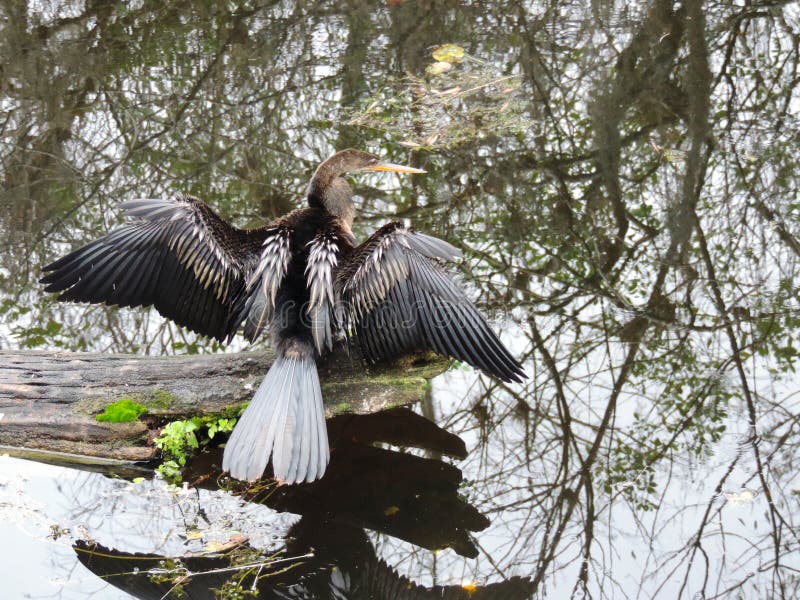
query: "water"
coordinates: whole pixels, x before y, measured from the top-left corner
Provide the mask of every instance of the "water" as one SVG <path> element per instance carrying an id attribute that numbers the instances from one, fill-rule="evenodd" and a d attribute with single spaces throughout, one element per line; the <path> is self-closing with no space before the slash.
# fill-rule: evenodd
<path id="1" fill-rule="evenodd" d="M 369 502 L 346 513 L 353 546 L 308 567 L 308 573 L 378 560 L 421 586 L 484 586 L 522 577 L 532 597 L 679 598 L 790 598 L 799 597 L 798 360 L 798 94 L 795 79 L 800 12 L 794 4 L 758 8 L 742 3 L 469 3 L 400 2 L 382 4 L 212 3 L 190 8 L 136 2 L 125 8 L 55 2 L 3 7 L 0 78 L 2 193 L 0 197 L 0 348 L 169 353 L 218 351 L 216 346 L 172 326 L 152 313 L 59 305 L 36 285 L 43 264 L 119 222 L 118 200 L 183 192 L 199 196 L 238 225 L 258 224 L 298 205 L 313 167 L 336 149 L 358 146 L 429 171 L 413 178 L 358 177 L 360 237 L 390 219 L 408 219 L 419 229 L 453 241 L 464 250 L 463 283 L 532 377 L 525 385 L 507 386 L 460 366 L 435 379 L 430 401 L 415 409 L 467 443 L 465 460 L 445 459 L 463 473 L 460 497 L 492 524 L 466 530 L 477 555 L 447 547 L 442 505 L 418 503 L 435 553 L 405 531 L 388 532 L 363 516 Z M 0 526 L 6 546 L 1 574 L 8 597 L 129 598 L 80 565 L 71 544 L 87 536 L 119 552 L 182 553 L 241 531 L 254 547 L 289 553 L 282 536 L 309 512 L 298 505 L 249 508 L 222 491 L 177 495 L 160 482 L 133 483 L 5 458 L 0 491 Z M 466 54 L 440 75 L 429 75 L 435 47 L 456 43 Z M 197 523 L 216 534 L 184 542 Z M 48 539 L 51 524 L 70 530 L 56 540 Z M 348 492 L 359 498 L 357 472 Z"/>

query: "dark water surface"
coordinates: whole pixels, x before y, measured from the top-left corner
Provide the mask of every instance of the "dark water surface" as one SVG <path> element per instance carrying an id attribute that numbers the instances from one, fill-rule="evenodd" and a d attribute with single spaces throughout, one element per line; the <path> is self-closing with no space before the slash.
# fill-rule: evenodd
<path id="1" fill-rule="evenodd" d="M 464 249 L 463 281 L 532 378 L 523 385 L 506 385 L 459 366 L 434 380 L 431 400 L 415 410 L 466 442 L 466 459 L 443 458 L 437 450 L 407 454 L 384 448 L 348 471 L 317 496 L 279 497 L 270 505 L 246 504 L 224 492 L 169 489 L 162 481 L 128 481 L 0 456 L 0 578 L 3 598 L 130 598 L 82 566 L 71 544 L 85 538 L 122 553 L 181 554 L 211 549 L 242 533 L 252 547 L 298 563 L 260 597 L 400 598 L 400 592 L 346 592 L 362 579 L 391 580 L 413 598 L 800 598 L 800 416 L 799 383 L 800 155 L 800 7 L 784 2 L 453 2 L 447 1 L 207 3 L 131 2 L 0 2 L 0 347 L 151 353 L 209 352 L 220 348 L 165 322 L 153 311 L 59 305 L 36 284 L 42 265 L 120 222 L 119 200 L 184 192 L 197 195 L 238 225 L 258 224 L 299 205 L 313 166 L 339 148 L 358 146 L 429 171 L 413 178 L 369 176 L 354 181 L 361 213 L 355 228 L 358 237 L 397 216 Z M 164 596 L 151 563 L 138 570 L 118 556 L 107 568 L 130 572 L 128 589 L 141 598 Z M 451 43 L 467 51 L 439 49 L 452 66 L 434 65 L 433 49 Z M 373 516 L 392 497 L 384 521 Z"/>

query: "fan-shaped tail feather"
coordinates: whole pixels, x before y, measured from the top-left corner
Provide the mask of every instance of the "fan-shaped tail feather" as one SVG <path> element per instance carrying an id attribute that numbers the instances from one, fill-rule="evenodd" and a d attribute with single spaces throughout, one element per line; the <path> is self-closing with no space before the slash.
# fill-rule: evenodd
<path id="1" fill-rule="evenodd" d="M 305 353 L 290 349 L 283 353 L 279 347 L 279 354 L 236 426 L 225 448 L 222 468 L 238 479 L 252 481 L 261 477 L 271 456 L 275 478 L 288 483 L 310 482 L 322 477 L 329 461 L 329 450 L 322 396 L 316 365 L 310 347 Z"/>

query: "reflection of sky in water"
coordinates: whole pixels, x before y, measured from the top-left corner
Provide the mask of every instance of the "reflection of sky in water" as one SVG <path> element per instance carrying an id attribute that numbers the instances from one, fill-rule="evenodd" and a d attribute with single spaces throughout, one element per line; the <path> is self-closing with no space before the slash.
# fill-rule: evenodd
<path id="1" fill-rule="evenodd" d="M 657 485 L 658 511 L 635 511 L 620 493 L 628 483 L 616 484 L 612 499 L 598 487 L 595 502 L 599 514 L 594 526 L 603 589 L 637 590 L 646 597 L 676 597 L 683 581 L 683 566 L 701 521 L 712 507 L 703 538 L 716 588 L 721 591 L 740 580 L 745 569 L 756 586 L 766 575 L 757 570 L 767 553 L 770 525 L 765 518 L 766 498 L 757 482 L 744 407 L 735 407 L 725 422 L 726 432 L 710 451 L 698 458 L 681 451 L 653 469 Z M 542 543 L 541 518 L 552 499 L 532 505 L 531 496 L 552 486 L 560 448 L 541 428 L 531 443 L 532 431 L 515 412 L 516 397 L 500 391 L 487 395 L 485 386 L 493 383 L 465 368 L 442 375 L 434 382 L 433 407 L 436 422 L 464 439 L 470 452 L 467 460 L 454 463 L 465 472 L 463 493 L 493 524 L 474 536 L 481 553 L 476 560 L 462 558 L 449 550 L 433 553 L 381 534 L 371 535 L 379 555 L 405 575 L 422 584 L 451 584 L 467 581 L 490 582 L 514 575 L 529 575 L 535 569 Z M 190 524 L 199 522 L 196 496 L 167 494 L 160 484 L 113 481 L 100 476 L 4 458 L 1 494 L 0 531 L 15 549 L 6 565 L 8 589 L 30 592 L 33 598 L 59 589 L 62 598 L 80 598 L 95 592 L 102 598 L 124 597 L 119 590 L 104 587 L 78 563 L 69 545 L 70 535 L 56 541 L 46 539 L 51 525 L 58 524 L 81 536 L 84 532 L 99 542 L 131 552 L 184 553 L 188 548 L 179 536 Z M 225 522 L 218 535 L 222 540 L 232 529 L 246 532 L 255 544 L 274 544 L 273 535 L 280 535 L 296 517 L 277 514 L 265 508 L 249 507 L 230 525 L 222 517 L 241 505 L 224 495 L 200 491 L 201 504 L 213 523 Z M 578 519 L 567 528 L 563 550 L 556 556 L 547 588 L 555 595 L 570 593 L 580 566 L 580 537 L 584 523 Z M 792 464 L 792 448 L 776 452 L 775 475 L 783 482 L 778 505 L 790 517 L 796 513 L 798 477 L 778 464 L 780 460 Z M 792 398 L 793 384 L 762 377 L 753 388 L 768 398 Z M 603 408 L 604 396 L 601 392 L 594 403 L 590 394 L 571 414 L 576 421 L 591 422 Z M 632 425 L 632 412 L 644 400 L 633 394 L 621 400 L 615 426 L 621 429 Z M 472 407 L 479 400 L 491 403 L 491 419 L 483 433 Z M 511 327 L 502 337 L 513 351 L 521 352 L 524 341 Z M 686 589 L 693 594 L 701 584 L 705 573 L 697 565 L 691 572 Z M 777 424 L 798 411 L 796 399 L 771 417 Z M 791 568 L 800 568 L 798 558 L 790 553 L 781 562 Z M 597 377 L 587 392 L 609 386 Z M 765 419 L 759 430 L 768 436 L 770 419 Z M 715 490 L 722 475 L 728 473 L 719 495 Z M 544 452 L 534 441 L 539 439 L 550 445 Z M 545 397 L 546 387 L 535 392 Z M 762 453 L 771 447 L 762 443 Z"/>
<path id="2" fill-rule="evenodd" d="M 787 597 L 796 592 L 798 491 L 797 465 L 797 375 L 780 356 L 797 346 L 798 222 L 796 40 L 800 19 L 796 5 L 757 10 L 731 3 L 705 6 L 705 32 L 712 78 L 705 178 L 696 208 L 716 272 L 709 274 L 695 233 L 683 255 L 668 257 L 688 170 L 703 161 L 692 157 L 692 95 L 705 82 L 692 74 L 685 3 L 463 3 L 458 6 L 407 2 L 398 7 L 317 8 L 290 3 L 252 15 L 175 124 L 169 122 L 212 61 L 220 33 L 235 32 L 233 15 L 198 13 L 174 31 L 176 18 L 132 3 L 135 24 L 117 41 L 103 14 L 86 16 L 78 5 L 45 2 L 29 5 L 45 27 L 69 17 L 49 38 L 3 45 L 4 64 L 16 72 L 0 98 L 8 119 L 0 149 L 5 186 L 0 192 L 0 299 L 31 312 L 0 314 L 0 348 L 25 346 L 27 330 L 54 320 L 63 328 L 35 347 L 81 347 L 101 351 L 172 352 L 174 342 L 197 341 L 148 312 L 54 305 L 35 284 L 41 264 L 117 223 L 119 199 L 186 191 L 199 195 L 238 223 L 257 222 L 294 206 L 316 161 L 344 145 L 367 146 L 400 162 L 417 156 L 430 173 L 412 180 L 374 176 L 357 178 L 363 219 L 354 227 L 360 236 L 397 214 L 426 231 L 449 238 L 467 250 L 464 281 L 472 296 L 499 320 L 511 313 L 518 326 L 496 320 L 506 342 L 534 377 L 526 387 L 506 387 L 457 369 L 435 381 L 431 415 L 467 442 L 463 491 L 493 523 L 475 536 L 482 556 L 463 560 L 447 550 L 434 555 L 384 536 L 374 536 L 382 557 L 418 581 L 490 580 L 536 573 L 576 489 L 579 498 L 559 537 L 540 588 L 558 598 L 570 593 L 577 579 L 588 521 L 593 525 L 588 589 L 615 597 L 676 597 L 693 551 L 694 562 L 683 597 L 692 597 L 704 577 L 704 554 L 691 545 L 702 521 L 711 595 L 745 579 L 744 597 L 771 597 L 778 585 L 771 532 L 779 533 Z M 167 498 L 153 511 L 124 483 L 6 459 L 1 472 L 3 501 L 19 508 L 22 488 L 40 512 L 3 511 L 0 528 L 17 541 L 6 579 L 52 591 L 50 573 L 88 592 L 100 585 L 80 575 L 65 540 L 44 541 L 50 521 L 86 525 L 91 535 L 122 550 L 172 550 L 183 518 Z M 465 81 L 435 80 L 413 106 L 391 103 L 412 93 L 396 79 L 424 74 L 432 47 L 443 42 L 462 43 L 497 76 L 518 75 L 523 128 L 498 131 L 492 121 L 462 145 L 449 146 L 447 136 L 414 156 L 398 143 L 424 141 L 487 97 L 439 106 L 436 93 Z M 669 300 L 649 325 L 589 472 L 592 485 L 577 489 L 578 475 L 637 333 L 636 318 L 655 316 L 654 288 Z M 754 398 L 761 459 L 781 523 L 771 521 L 749 438 L 750 417 L 724 327 L 727 318 L 743 354 L 744 377 Z M 640 458 L 650 440 L 673 437 L 676 445 L 642 469 L 616 473 L 611 495 L 603 489 L 610 470 Z M 561 468 L 564 415 L 545 350 L 561 375 L 574 437 L 566 470 Z M 614 198 L 617 191 L 626 212 L 625 250 L 608 272 L 601 269 L 619 234 Z M 722 409 L 690 419 L 682 434 L 680 400 L 692 397 Z M 346 126 L 354 111 L 374 104 L 382 110 L 368 128 Z M 87 84 L 87 70 L 99 87 L 77 111 L 68 92 Z M 695 453 L 695 437 L 720 424 L 725 432 Z M 97 61 L 90 52 L 109 41 L 114 57 Z M 719 284 L 728 311 L 721 317 L 711 287 Z M 70 137 L 58 144 L 55 125 L 70 128 Z M 469 60 L 450 73 L 475 75 Z M 660 287 L 653 283 L 664 264 L 669 268 Z M 633 507 L 633 500 L 654 504 L 649 510 Z M 200 492 L 212 511 L 217 499 Z M 654 490 L 640 490 L 652 475 Z"/>
<path id="3" fill-rule="evenodd" d="M 618 483 L 612 496 L 598 492 L 595 501 L 599 514 L 595 527 L 603 578 L 600 582 L 607 593 L 613 588 L 630 595 L 633 590 L 645 597 L 677 598 L 684 578 L 680 568 L 710 505 L 712 515 L 705 528 L 703 539 L 713 585 L 719 593 L 740 580 L 743 568 L 752 569 L 763 560 L 762 549 L 771 528 L 766 516 L 766 499 L 754 474 L 755 467 L 746 427 L 740 414 L 726 420 L 727 431 L 710 454 L 699 459 L 682 454 L 655 469 L 660 504 L 657 511 L 636 511 L 618 492 L 629 484 Z M 537 469 L 536 462 L 526 459 L 524 424 L 516 418 L 505 419 L 490 431 L 487 443 L 481 443 L 479 427 L 466 411 L 480 392 L 481 381 L 469 372 L 440 375 L 434 387 L 434 401 L 437 423 L 463 437 L 470 452 L 466 460 L 457 464 L 464 472 L 465 482 L 475 482 L 462 491 L 493 524 L 475 536 L 482 554 L 474 561 L 446 552 L 434 554 L 384 536 L 378 536 L 378 548 L 404 573 L 420 581 L 430 583 L 435 572 L 439 582 L 461 579 L 483 581 L 514 575 L 530 575 L 536 565 L 542 542 L 539 526 L 544 512 L 531 504 L 532 493 L 552 484 L 553 469 Z M 580 566 L 578 541 L 583 531 L 580 522 L 570 527 L 565 542 L 567 549 L 557 557 L 552 568 L 555 576 L 548 586 L 554 597 L 566 597 L 571 591 Z M 790 473 L 779 502 L 790 518 L 796 514 L 799 477 Z M 497 414 L 512 414 L 516 400 L 500 393 L 491 397 Z M 705 576 L 700 564 L 691 573 L 686 588 L 691 595 L 699 590 Z M 792 569 L 800 568 L 800 556 L 786 551 L 781 562 Z M 634 401 L 620 407 L 619 427 L 626 427 L 625 418 Z M 755 586 L 766 575 L 750 571 Z M 721 477 L 728 474 L 719 494 L 716 489 Z M 794 407 L 783 406 L 787 413 L 798 412 L 797 402 Z M 561 452 L 555 445 L 543 456 Z M 531 453 L 538 456 L 542 449 L 534 448 Z M 599 586 L 589 588 L 600 594 Z M 781 396 L 790 390 L 779 390 Z"/>
<path id="4" fill-rule="evenodd" d="M 0 484 L 0 529 L 12 552 L 4 566 L 7 589 L 29 592 L 36 598 L 60 589 L 61 598 L 79 598 L 96 591 L 103 598 L 125 597 L 114 588 L 103 589 L 95 577 L 78 564 L 68 544 L 73 537 L 89 536 L 100 543 L 126 551 L 177 554 L 201 550 L 204 542 L 227 540 L 233 531 L 246 533 L 255 547 L 275 547 L 296 516 L 253 505 L 245 506 L 227 494 L 189 491 L 171 492 L 160 482 L 131 483 L 92 474 L 2 457 Z M 728 429 L 711 454 L 698 459 L 684 453 L 655 468 L 659 506 L 657 511 L 634 510 L 620 493 L 629 483 L 616 484 L 612 498 L 597 488 L 595 529 L 597 557 L 604 590 L 636 591 L 645 597 L 677 597 L 683 578 L 681 567 L 707 509 L 711 511 L 702 537 L 715 587 L 721 591 L 742 577 L 741 569 L 749 569 L 755 586 L 765 575 L 754 570 L 765 557 L 761 550 L 770 529 L 765 517 L 766 499 L 753 475 L 754 465 L 741 415 L 734 415 L 726 421 Z M 460 369 L 441 376 L 434 382 L 433 403 L 436 422 L 463 438 L 470 452 L 466 460 L 454 462 L 465 473 L 462 494 L 492 521 L 489 528 L 473 535 L 480 552 L 478 559 L 465 559 L 448 549 L 434 553 L 382 534 L 370 535 L 379 555 L 402 574 L 424 585 L 498 581 L 513 575 L 531 575 L 541 550 L 543 508 L 552 504 L 552 499 L 533 504 L 531 495 L 552 488 L 554 472 L 547 464 L 558 459 L 559 446 L 526 448 L 524 420 L 514 416 L 514 398 L 501 392 L 491 395 L 495 415 L 512 415 L 486 426 L 485 438 L 471 408 L 488 381 Z M 547 589 L 558 597 L 570 593 L 580 567 L 581 520 L 569 525 L 561 552 L 555 557 Z M 798 476 L 789 473 L 780 503 L 790 514 L 797 501 Z M 703 569 L 693 568 L 686 589 L 693 594 L 703 582 Z M 57 541 L 46 539 L 55 523 L 71 532 Z M 184 536 L 194 526 L 204 530 L 204 541 L 186 541 Z M 789 553 L 781 562 L 792 568 L 800 568 L 800 559 Z M 620 407 L 621 420 L 634 404 L 632 400 Z M 719 495 L 715 490 L 722 475 L 728 473 Z M 201 507 L 211 522 L 210 526 L 198 515 Z"/>
<path id="5" fill-rule="evenodd" d="M 6 550 L 3 554 L 2 568 L 5 597 L 47 597 L 60 590 L 60 598 L 82 598 L 95 591 L 103 598 L 125 598 L 130 597 L 112 587 L 105 588 L 96 576 L 79 564 L 71 547 L 72 539 L 90 538 L 101 544 L 131 552 L 144 552 L 177 555 L 202 551 L 205 544 L 212 542 L 225 543 L 235 532 L 245 532 L 254 546 L 266 549 L 277 548 L 281 538 L 297 517 L 288 513 L 277 513 L 257 504 L 245 505 L 226 493 L 175 489 L 156 481 L 144 481 L 136 484 L 95 474 L 14 459 L 0 456 L 0 531 Z M 70 531 L 56 540 L 50 538 L 53 525 Z M 202 539 L 191 536 L 187 541 L 187 532 L 200 530 L 203 534 Z M 208 518 L 210 525 L 199 513 L 200 508 Z"/>

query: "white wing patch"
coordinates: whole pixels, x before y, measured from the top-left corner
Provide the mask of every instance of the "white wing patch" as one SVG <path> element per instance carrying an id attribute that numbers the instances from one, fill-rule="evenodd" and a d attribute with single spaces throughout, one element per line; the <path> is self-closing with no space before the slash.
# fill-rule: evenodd
<path id="1" fill-rule="evenodd" d="M 310 292 L 310 300 L 306 312 L 309 318 L 312 334 L 317 352 L 321 354 L 324 346 L 331 350 L 333 343 L 333 312 L 335 305 L 334 272 L 338 264 L 338 256 L 339 248 L 337 235 L 332 232 L 325 232 L 317 235 L 309 244 L 310 248 L 305 271 L 307 285 Z"/>
<path id="2" fill-rule="evenodd" d="M 389 290 L 398 281 L 405 280 L 408 276 L 408 264 L 402 250 L 409 247 L 408 240 L 408 234 L 403 230 L 398 230 L 382 238 L 376 246 L 343 287 L 343 292 L 350 301 L 350 307 L 355 317 L 359 318 L 384 300 Z"/>
<path id="3" fill-rule="evenodd" d="M 274 315 L 276 296 L 282 282 L 288 270 L 291 257 L 291 231 L 284 228 L 277 228 L 275 232 L 267 237 L 263 243 L 259 263 L 247 282 L 247 294 L 250 299 L 245 327 L 245 335 L 251 340 L 255 339 L 261 332 L 265 325 L 271 321 Z"/>

